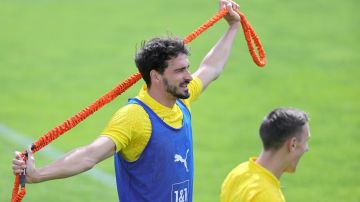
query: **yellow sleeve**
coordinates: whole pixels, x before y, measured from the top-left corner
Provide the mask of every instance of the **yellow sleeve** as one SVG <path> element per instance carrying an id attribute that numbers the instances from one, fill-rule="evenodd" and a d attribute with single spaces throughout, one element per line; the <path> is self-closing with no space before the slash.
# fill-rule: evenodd
<path id="1" fill-rule="evenodd" d="M 188 86 L 190 94 L 190 97 L 187 99 L 182 100 L 186 106 L 190 109 L 190 103 L 191 103 L 197 100 L 200 95 L 202 91 L 203 86 L 202 82 L 198 77 L 194 77 L 192 81 L 190 82 Z"/>
<path id="2" fill-rule="evenodd" d="M 135 104 L 128 104 L 116 112 L 106 127 L 101 134 L 112 139 L 116 146 L 116 152 L 120 151 L 125 160 L 130 161 L 136 161 L 146 146 L 151 134 L 151 123 L 148 115 L 144 109 L 140 106 Z"/>
<path id="3" fill-rule="evenodd" d="M 267 191 L 263 191 L 256 194 L 251 201 L 252 202 L 264 202 L 262 201 L 271 202 L 285 202 L 285 199 L 282 193 L 276 192 L 276 190 L 265 190 Z"/>
<path id="4" fill-rule="evenodd" d="M 223 183 L 221 188 L 220 201 L 223 202 L 235 202 L 240 201 L 245 202 L 249 202 L 249 196 L 243 190 L 247 183 L 246 179 L 243 179 L 237 175 L 237 170 L 232 170 L 225 179 Z"/>

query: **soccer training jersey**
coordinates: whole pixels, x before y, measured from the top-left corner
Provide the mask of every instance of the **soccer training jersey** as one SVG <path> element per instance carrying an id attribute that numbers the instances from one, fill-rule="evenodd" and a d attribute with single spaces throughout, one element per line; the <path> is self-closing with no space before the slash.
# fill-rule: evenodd
<path id="1" fill-rule="evenodd" d="M 255 162 L 257 158 L 253 157 L 248 161 L 241 164 L 231 171 L 228 175 L 223 183 L 221 191 L 221 202 L 281 202 L 285 202 L 285 199 L 280 188 L 280 182 L 272 173 L 262 166 Z"/>

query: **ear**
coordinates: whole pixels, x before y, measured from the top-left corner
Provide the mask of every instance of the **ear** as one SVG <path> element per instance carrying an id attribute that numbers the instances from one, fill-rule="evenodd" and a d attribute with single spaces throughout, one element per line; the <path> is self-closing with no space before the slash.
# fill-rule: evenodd
<path id="1" fill-rule="evenodd" d="M 160 78 L 160 75 L 157 71 L 153 69 L 153 70 L 150 71 L 150 76 L 152 83 L 160 80 L 161 76 Z"/>
<path id="2" fill-rule="evenodd" d="M 287 143 L 288 151 L 291 152 L 295 150 L 297 146 L 297 141 L 298 141 L 296 137 L 290 137 L 292 138 L 288 139 Z"/>

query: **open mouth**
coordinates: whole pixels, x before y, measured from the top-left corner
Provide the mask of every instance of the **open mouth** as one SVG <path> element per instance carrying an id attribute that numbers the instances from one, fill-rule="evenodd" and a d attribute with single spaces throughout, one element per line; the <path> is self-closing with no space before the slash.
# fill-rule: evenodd
<path id="1" fill-rule="evenodd" d="M 183 88 L 187 89 L 189 82 L 184 82 L 180 84 L 180 87 Z"/>
<path id="2" fill-rule="evenodd" d="M 187 84 L 183 84 L 179 86 L 184 89 L 186 92 L 188 89 L 188 85 Z"/>

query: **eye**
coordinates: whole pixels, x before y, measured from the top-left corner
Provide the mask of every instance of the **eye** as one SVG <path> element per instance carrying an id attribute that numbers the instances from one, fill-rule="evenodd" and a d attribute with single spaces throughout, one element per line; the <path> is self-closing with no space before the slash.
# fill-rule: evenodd
<path id="1" fill-rule="evenodd" d="M 183 67 L 175 70 L 175 72 L 179 72 L 180 73 L 188 70 L 189 68 L 189 66 L 185 67 Z"/>

